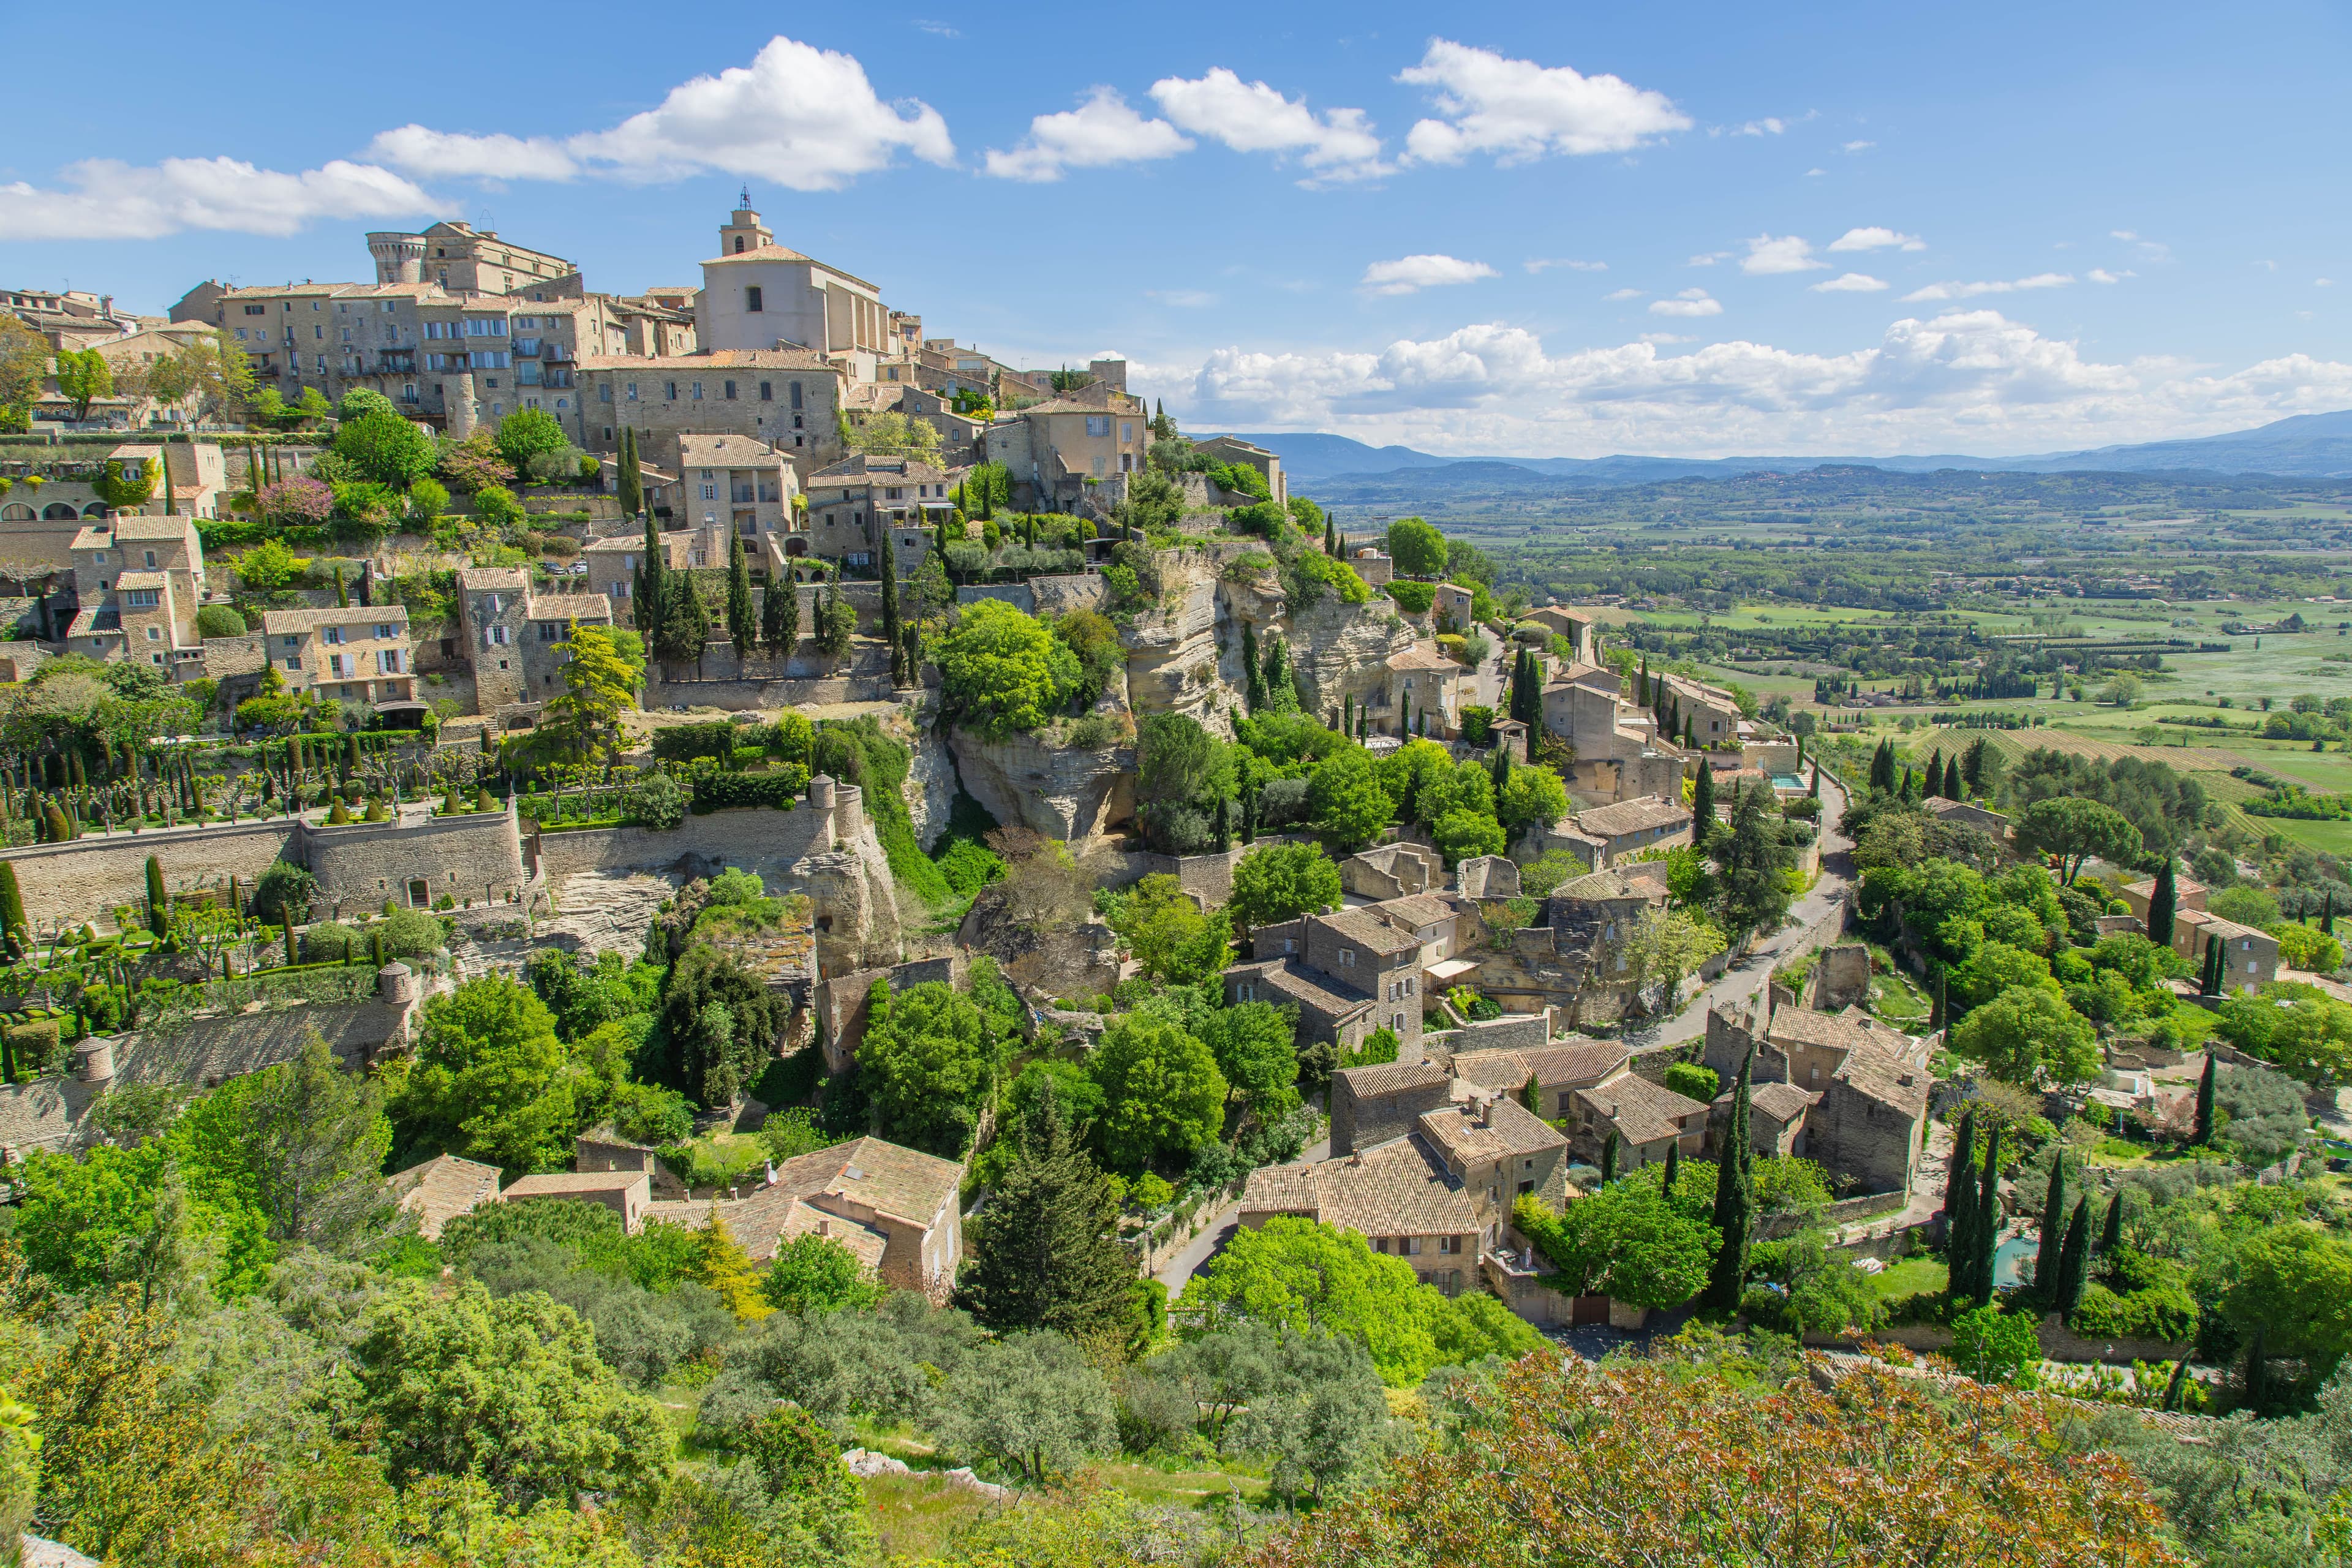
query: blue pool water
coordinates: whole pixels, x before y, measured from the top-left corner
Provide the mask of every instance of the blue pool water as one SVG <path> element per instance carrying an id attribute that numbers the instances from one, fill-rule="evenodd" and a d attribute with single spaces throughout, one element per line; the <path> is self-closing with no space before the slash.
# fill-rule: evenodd
<path id="1" fill-rule="evenodd" d="M 1996 1289 L 2008 1289 L 2022 1283 L 2021 1265 L 2022 1261 L 2037 1255 L 2039 1241 L 2021 1235 L 2013 1237 L 2002 1243 L 1996 1251 L 1994 1262 L 1994 1286 Z"/>
<path id="2" fill-rule="evenodd" d="M 1771 775 L 1772 782 L 1777 790 L 1802 790 L 1807 786 L 1804 778 L 1799 775 L 1787 773 L 1776 773 Z"/>

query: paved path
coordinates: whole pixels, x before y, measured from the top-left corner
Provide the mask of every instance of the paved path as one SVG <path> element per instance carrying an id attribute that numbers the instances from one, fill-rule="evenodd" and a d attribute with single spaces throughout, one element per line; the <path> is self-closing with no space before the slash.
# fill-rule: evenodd
<path id="1" fill-rule="evenodd" d="M 1716 1005 L 1746 1001 L 1765 987 L 1778 958 L 1794 951 L 1805 933 L 1831 911 L 1833 904 L 1846 896 L 1852 885 L 1851 841 L 1836 829 L 1835 822 L 1845 807 L 1845 795 L 1833 777 L 1822 774 L 1822 874 L 1812 889 L 1791 907 L 1793 922 L 1756 945 L 1713 983 L 1698 991 L 1671 1020 L 1627 1034 L 1628 1044 L 1639 1047 L 1682 1043 L 1704 1036 L 1708 1010 Z"/>
<path id="2" fill-rule="evenodd" d="M 1237 1201 L 1225 1206 L 1185 1247 L 1155 1276 L 1165 1286 L 1171 1300 L 1179 1296 L 1191 1277 L 1228 1244 L 1238 1227 L 1237 1216 L 1240 1205 Z M 1328 1138 L 1305 1150 L 1297 1163 L 1309 1164 L 1329 1158 L 1329 1145 Z"/>

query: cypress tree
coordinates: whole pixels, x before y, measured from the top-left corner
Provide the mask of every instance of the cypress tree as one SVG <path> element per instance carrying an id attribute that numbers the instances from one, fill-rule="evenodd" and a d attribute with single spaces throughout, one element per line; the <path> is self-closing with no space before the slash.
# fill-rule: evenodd
<path id="1" fill-rule="evenodd" d="M 763 649 L 771 658 L 788 658 L 797 637 L 796 590 L 789 567 L 775 580 L 772 581 L 764 591 L 761 605 L 761 640 Z"/>
<path id="2" fill-rule="evenodd" d="M 756 621 L 749 574 L 740 534 L 730 539 L 726 610 L 729 633 L 738 656 L 739 668 L 756 651 L 759 627 Z"/>
<path id="3" fill-rule="evenodd" d="M 636 626 L 645 640 L 649 657 L 661 638 L 665 614 L 668 602 L 667 563 L 656 524 L 649 512 L 645 519 L 642 564 L 635 575 L 634 614 Z"/>
<path id="4" fill-rule="evenodd" d="M 1244 793 L 1242 798 L 1241 837 L 1244 844 L 1254 844 L 1256 834 L 1258 807 L 1258 799 L 1255 791 Z"/>
<path id="5" fill-rule="evenodd" d="M 1118 1205 L 1103 1173 L 1075 1140 L 1063 1108 L 1049 1088 L 1024 1122 L 1019 1149 L 989 1205 L 970 1222 L 972 1259 L 964 1266 L 955 1301 L 985 1326 L 997 1331 L 1049 1330 L 1079 1336 L 1125 1331 L 1133 1316 L 1134 1260 L 1117 1237 Z"/>
<path id="6" fill-rule="evenodd" d="M 1509 752 L 1498 740 L 1489 763 L 1490 782 L 1498 803 L 1510 777 L 1511 763 Z"/>
<path id="7" fill-rule="evenodd" d="M 1221 794 L 1215 804 L 1213 817 L 1213 840 L 1214 851 L 1221 854 L 1231 849 L 1232 838 L 1228 799 Z"/>
<path id="8" fill-rule="evenodd" d="M 1694 784 L 1692 805 L 1694 818 L 1694 832 L 1703 840 L 1707 830 L 1714 824 L 1717 805 L 1712 767 L 1702 758 Z"/>
<path id="9" fill-rule="evenodd" d="M 2176 1363 L 2167 1384 L 2159 1407 L 2161 1411 L 2168 1413 L 2179 1411 L 2189 1374 L 2190 1363 L 2187 1356 L 2183 1356 Z"/>
<path id="10" fill-rule="evenodd" d="M 1957 1298 L 1972 1295 L 1972 1283 L 1968 1278 L 1968 1268 L 1975 1254 L 1970 1234 L 1975 1217 L 1974 1164 L 1976 1112 L 1972 1105 L 1965 1110 L 1949 1163 L 1945 1200 L 1946 1233 L 1949 1293 Z"/>
<path id="11" fill-rule="evenodd" d="M 1242 630 L 1242 661 L 1244 667 L 1245 679 L 1244 701 L 1248 710 L 1254 713 L 1265 705 L 1265 688 L 1259 662 L 1258 646 L 1254 626 L 1244 621 Z"/>
<path id="12" fill-rule="evenodd" d="M 2221 994 L 2222 983 L 2222 959 L 2221 947 L 2217 939 L 2209 936 L 2204 953 L 2204 964 L 2200 983 L 2200 995 L 2212 996 Z"/>
<path id="13" fill-rule="evenodd" d="M 2112 1255 L 2121 1245 L 2121 1228 L 2123 1211 L 2123 1193 L 2119 1190 L 2112 1195 L 2106 1209 L 2097 1251 L 2103 1256 Z"/>
<path id="14" fill-rule="evenodd" d="M 1754 1047 L 1748 1047 L 1737 1079 L 1726 1140 L 1718 1164 L 1717 1190 L 1712 1219 L 1721 1237 L 1721 1245 L 1711 1268 L 1709 1280 L 1700 1298 L 1704 1309 L 1727 1314 L 1737 1310 L 1743 1287 L 1752 1217 L 1748 1117 Z"/>
<path id="15" fill-rule="evenodd" d="M 2168 853 L 2157 871 L 2150 898 L 2146 924 L 2149 939 L 2160 946 L 2169 947 L 2177 915 L 2177 889 L 2173 858 Z"/>
<path id="16" fill-rule="evenodd" d="M 908 683 L 912 683 L 919 678 L 922 660 L 922 646 L 919 627 L 911 622 L 903 626 L 901 639 Z"/>
<path id="17" fill-rule="evenodd" d="M 1670 1199 L 1679 1175 L 1680 1161 L 1680 1149 L 1679 1137 L 1669 1142 L 1663 1184 L 1663 1191 Z"/>
<path id="18" fill-rule="evenodd" d="M 642 479 L 636 440 L 633 427 L 624 426 L 616 470 L 618 499 L 624 518 L 635 517 L 645 510 Z"/>
<path id="19" fill-rule="evenodd" d="M 1942 794 L 1945 798 L 1957 802 L 1963 800 L 1965 796 L 1959 759 L 1957 753 L 1947 761 Z"/>
<path id="20" fill-rule="evenodd" d="M 18 879 L 12 861 L 0 860 L 0 949 L 4 949 L 8 961 L 15 962 L 21 957 L 26 946 L 26 923 Z"/>
<path id="21" fill-rule="evenodd" d="M 1924 776 L 1924 795 L 1928 797 L 1939 796 L 1942 791 L 1943 771 L 1943 756 L 1939 748 L 1933 751 Z"/>
<path id="22" fill-rule="evenodd" d="M 158 857 L 150 855 L 145 861 L 145 889 L 148 921 L 152 931 L 159 938 L 164 936 L 168 923 L 168 902 L 163 876 Z"/>
<path id="23" fill-rule="evenodd" d="M 1873 755 L 1868 780 L 1869 787 L 1874 790 L 1893 793 L 1896 784 L 1896 763 L 1891 742 L 1882 740 Z"/>
<path id="24" fill-rule="evenodd" d="M 1354 729 L 1354 719 L 1355 708 L 1352 694 L 1347 694 L 1343 700 L 1343 711 L 1340 733 L 1344 735 L 1352 735 Z"/>
<path id="25" fill-rule="evenodd" d="M 896 546 L 886 527 L 880 566 L 881 637 L 891 649 L 891 678 L 894 687 L 906 684 L 910 675 L 900 635 L 899 606 L 895 563 Z"/>
<path id="26" fill-rule="evenodd" d="M 338 607 L 349 607 L 349 595 L 342 567 L 339 563 L 333 570 L 333 585 Z"/>
<path id="27" fill-rule="evenodd" d="M 1357 719 L 1355 738 L 1361 741 L 1369 737 L 1369 711 L 1360 710 Z"/>
<path id="28" fill-rule="evenodd" d="M 2326 895 L 2323 913 L 2319 928 L 2324 934 L 2333 935 L 2333 893 L 2330 888 Z"/>
<path id="29" fill-rule="evenodd" d="M 2065 1177 L 2063 1157 L 2053 1161 L 2042 1216 L 2040 1242 L 2036 1258 L 2036 1288 L 2046 1301 L 2054 1303 L 2060 1274 L 2065 1224 Z"/>
<path id="30" fill-rule="evenodd" d="M 2200 1076 L 2196 1101 L 2195 1119 L 2195 1142 L 2201 1146 L 2210 1143 L 2214 1129 L 2215 1099 L 2218 1057 L 2209 1048 L 2205 1064 Z"/>
<path id="31" fill-rule="evenodd" d="M 2078 1198 L 2065 1229 L 2059 1264 L 2059 1275 L 2053 1307 L 2071 1321 L 2081 1301 L 2086 1281 L 2090 1218 L 2089 1198 L 2085 1195 Z"/>
<path id="32" fill-rule="evenodd" d="M 1810 797 L 1819 800 L 1821 792 L 1822 773 L 1819 763 L 1816 761 L 1812 765 L 1809 792 Z"/>
<path id="33" fill-rule="evenodd" d="M 2000 1135 L 1997 1127 L 1989 1138 L 1984 1152 L 1977 1217 L 1969 1234 L 1974 1253 L 1969 1268 L 1974 1305 L 1982 1306 L 1990 1300 L 1995 1286 L 1995 1263 L 2001 1216 L 1999 1195 Z"/>
<path id="34" fill-rule="evenodd" d="M 1621 1132 L 1612 1126 L 1604 1140 L 1601 1154 L 1601 1180 L 1604 1185 L 1612 1183 L 1616 1177 L 1622 1145 Z"/>

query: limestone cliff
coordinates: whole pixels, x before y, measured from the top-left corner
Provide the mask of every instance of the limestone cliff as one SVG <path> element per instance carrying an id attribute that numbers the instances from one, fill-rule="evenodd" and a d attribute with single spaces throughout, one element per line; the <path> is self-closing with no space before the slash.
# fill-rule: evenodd
<path id="1" fill-rule="evenodd" d="M 1155 563 L 1160 591 L 1152 607 L 1138 615 L 1126 631 L 1128 700 L 1137 717 L 1165 712 L 1180 712 L 1222 732 L 1227 729 L 1222 715 L 1238 698 L 1241 689 L 1238 633 L 1228 621 L 1220 577 L 1223 551 L 1161 552 Z"/>
<path id="2" fill-rule="evenodd" d="M 965 789 L 1002 824 L 1024 826 L 1050 838 L 1083 841 L 1132 817 L 1135 749 L 1122 745 L 1094 752 L 1054 744 L 1043 735 L 1018 735 L 998 742 L 956 728 L 948 739 Z"/>
<path id="3" fill-rule="evenodd" d="M 1374 703 L 1375 723 L 1393 681 L 1385 660 L 1413 646 L 1413 631 L 1398 616 L 1393 603 L 1379 598 L 1353 606 L 1329 596 L 1290 617 L 1283 626 L 1303 687 L 1306 710 L 1334 727 L 1342 720 L 1346 698 L 1352 696 L 1360 710 L 1368 701 Z"/>
<path id="4" fill-rule="evenodd" d="M 904 957 L 905 936 L 895 880 L 870 819 L 861 814 L 853 832 L 837 833 L 831 849 L 816 846 L 789 867 L 784 879 L 814 900 L 817 956 L 821 973 L 836 974 L 898 963 Z"/>

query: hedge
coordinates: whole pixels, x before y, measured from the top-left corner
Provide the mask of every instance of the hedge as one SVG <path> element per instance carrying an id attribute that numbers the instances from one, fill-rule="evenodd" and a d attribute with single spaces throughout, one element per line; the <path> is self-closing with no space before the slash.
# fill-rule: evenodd
<path id="1" fill-rule="evenodd" d="M 691 810 L 698 816 L 730 807 L 768 806 L 789 811 L 806 792 L 810 775 L 805 765 L 787 763 L 763 773 L 713 772 L 693 777 Z"/>
<path id="2" fill-rule="evenodd" d="M 716 758 L 727 756 L 734 745 L 738 728 L 725 720 L 663 728 L 655 731 L 651 745 L 656 759 L 683 762 L 706 757 Z"/>

